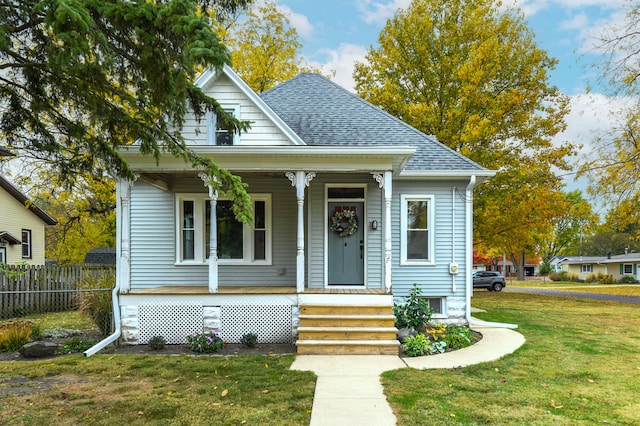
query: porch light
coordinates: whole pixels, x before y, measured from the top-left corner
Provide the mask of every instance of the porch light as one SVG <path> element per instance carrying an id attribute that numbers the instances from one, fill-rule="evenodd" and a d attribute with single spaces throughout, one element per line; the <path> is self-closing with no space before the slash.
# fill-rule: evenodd
<path id="1" fill-rule="evenodd" d="M 377 220 L 372 220 L 371 225 L 371 229 L 373 230 L 377 230 L 378 226 L 378 224 Z"/>

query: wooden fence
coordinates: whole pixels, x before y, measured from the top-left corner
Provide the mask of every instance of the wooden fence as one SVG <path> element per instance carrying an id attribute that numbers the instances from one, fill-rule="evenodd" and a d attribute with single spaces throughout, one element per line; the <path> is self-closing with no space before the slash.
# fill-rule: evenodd
<path id="1" fill-rule="evenodd" d="M 34 313 L 56 312 L 77 309 L 78 305 L 78 294 L 87 291 L 105 291 L 106 289 L 95 286 L 87 288 L 81 284 L 86 277 L 98 277 L 107 272 L 115 273 L 115 267 L 109 266 L 78 265 L 66 266 L 32 266 L 18 265 L 16 266 L 3 266 L 0 270 L 0 319 L 12 318 Z M 98 280 L 88 280 L 93 283 Z"/>

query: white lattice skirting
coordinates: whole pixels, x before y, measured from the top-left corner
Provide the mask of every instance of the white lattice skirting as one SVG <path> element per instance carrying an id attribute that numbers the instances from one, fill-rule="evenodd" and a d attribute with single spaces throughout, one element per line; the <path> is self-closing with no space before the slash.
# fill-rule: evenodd
<path id="1" fill-rule="evenodd" d="M 292 305 L 223 305 L 219 307 L 206 307 L 199 305 L 176 305 L 150 304 L 148 305 L 139 305 L 137 311 L 137 321 L 128 321 L 132 325 L 137 324 L 138 330 L 130 330 L 126 335 L 137 336 L 137 343 L 146 345 L 153 336 L 162 336 L 168 344 L 185 344 L 187 335 L 214 329 L 227 343 L 240 343 L 242 336 L 249 333 L 257 335 L 259 343 L 293 343 L 293 322 Z"/>

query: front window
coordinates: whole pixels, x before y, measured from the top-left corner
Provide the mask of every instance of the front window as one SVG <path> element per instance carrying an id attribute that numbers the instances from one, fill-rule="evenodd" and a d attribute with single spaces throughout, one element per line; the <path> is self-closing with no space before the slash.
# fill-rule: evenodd
<path id="1" fill-rule="evenodd" d="M 208 122 L 208 144 L 220 146 L 229 146 L 238 144 L 238 136 L 226 129 L 217 115 L 210 112 Z M 239 117 L 239 106 L 235 105 L 230 106 L 223 106 L 225 112 L 237 118 Z"/>
<path id="2" fill-rule="evenodd" d="M 23 229 L 22 232 L 22 258 L 26 258 L 30 259 L 32 256 L 32 234 L 31 230 L 27 229 Z"/>
<path id="3" fill-rule="evenodd" d="M 590 264 L 582 264 L 581 267 L 581 272 L 584 273 L 591 273 L 592 271 L 592 265 Z"/>
<path id="4" fill-rule="evenodd" d="M 271 242 L 271 196 L 267 194 L 251 194 L 254 211 L 254 222 L 248 225 L 237 221 L 232 210 L 232 202 L 228 200 L 218 200 L 216 204 L 217 254 L 220 263 L 261 264 L 270 264 Z M 180 215 L 179 222 L 183 224 L 178 242 L 177 252 L 182 254 L 177 260 L 178 263 L 204 263 L 209 258 L 210 248 L 210 230 L 211 204 L 209 198 L 203 195 L 190 196 L 181 194 L 177 199 Z"/>
<path id="5" fill-rule="evenodd" d="M 633 274 L 633 265 L 631 264 L 624 264 L 623 267 L 623 272 L 625 275 L 629 274 Z"/>
<path id="6" fill-rule="evenodd" d="M 411 196 L 401 195 L 401 264 L 405 265 L 418 264 L 432 264 L 434 263 L 433 208 L 433 196 Z"/>

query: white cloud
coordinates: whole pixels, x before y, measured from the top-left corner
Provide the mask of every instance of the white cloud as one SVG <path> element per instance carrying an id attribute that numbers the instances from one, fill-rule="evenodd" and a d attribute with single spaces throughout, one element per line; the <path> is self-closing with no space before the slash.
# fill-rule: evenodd
<path id="1" fill-rule="evenodd" d="M 573 16 L 571 19 L 565 20 L 560 23 L 560 27 L 564 30 L 582 30 L 588 27 L 589 21 L 589 16 L 585 13 L 580 13 Z"/>
<path id="2" fill-rule="evenodd" d="M 354 92 L 353 72 L 356 60 L 362 62 L 367 52 L 365 47 L 353 44 L 343 43 L 335 50 L 328 49 L 324 49 L 317 53 L 328 57 L 324 62 L 310 62 L 310 65 L 317 67 L 327 73 L 335 71 L 335 76 L 331 79 L 349 91 Z"/>
<path id="3" fill-rule="evenodd" d="M 405 8 L 409 6 L 412 0 L 395 0 L 384 2 L 369 0 L 357 0 L 356 7 L 360 10 L 362 18 L 366 24 L 376 24 L 383 25 L 386 21 L 388 19 L 393 16 L 397 9 L 401 8 Z"/>
<path id="4" fill-rule="evenodd" d="M 278 5 L 277 8 L 282 14 L 288 18 L 290 22 L 292 27 L 296 29 L 297 33 L 303 38 L 308 39 L 313 35 L 315 29 L 313 25 L 305 15 L 294 12 L 289 6 L 285 5 Z"/>

